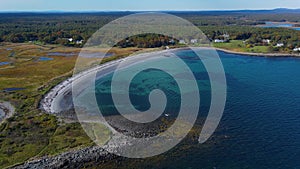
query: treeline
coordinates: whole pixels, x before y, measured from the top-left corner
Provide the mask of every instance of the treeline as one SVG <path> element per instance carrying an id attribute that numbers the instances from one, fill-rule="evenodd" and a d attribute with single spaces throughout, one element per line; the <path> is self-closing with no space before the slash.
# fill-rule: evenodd
<path id="1" fill-rule="evenodd" d="M 113 20 L 126 15 L 129 13 L 114 13 L 103 13 L 95 14 L 97 13 L 85 14 L 76 13 L 72 14 L 57 14 L 49 13 L 51 14 L 43 13 L 28 13 L 6 14 L 0 14 L 0 41 L 19 43 L 31 41 L 37 41 L 52 44 L 71 45 L 75 42 L 68 42 L 71 37 L 74 41 L 79 40 L 86 40 L 96 31 L 101 27 Z"/>
<path id="2" fill-rule="evenodd" d="M 274 46 L 278 44 L 279 43 L 283 43 L 285 47 L 292 49 L 296 47 L 300 47 L 300 31 L 284 28 L 263 28 L 259 27 L 239 26 L 222 26 L 218 27 L 214 26 L 208 26 L 206 27 L 200 27 L 201 30 L 207 35 L 209 39 L 213 40 L 214 39 L 224 39 L 223 35 L 227 33 L 230 37 L 230 40 L 243 40 L 247 43 L 254 46 L 258 46 L 269 45 Z M 265 40 L 270 40 L 270 44 L 263 42 Z"/>
<path id="3" fill-rule="evenodd" d="M 214 11 L 192 12 L 172 12 L 170 13 L 186 19 L 198 26 L 222 26 L 226 25 L 237 26 L 252 26 L 264 24 L 266 21 L 279 22 L 287 22 L 285 21 L 294 22 L 300 22 L 300 10 L 277 9 L 275 10 L 256 10 L 250 11 L 252 10 L 245 11 L 247 10 L 241 11 Z"/>
<path id="4" fill-rule="evenodd" d="M 139 35 L 130 37 L 123 40 L 118 43 L 115 46 L 124 48 L 129 47 L 150 48 L 153 48 L 165 46 L 177 45 L 179 42 L 179 40 L 168 37 L 163 35 L 151 34 L 142 34 L 144 35 Z"/>
<path id="5" fill-rule="evenodd" d="M 0 14 L 0 41 L 19 43 L 31 41 L 50 44 L 59 44 L 69 46 L 74 46 L 81 47 L 90 38 L 93 33 L 106 24 L 118 18 L 131 14 L 130 12 L 103 12 L 101 13 L 34 13 Z M 281 28 L 262 28 L 255 26 L 268 21 L 300 21 L 300 13 L 279 13 L 231 12 L 176 12 L 171 13 L 188 20 L 199 27 L 207 36 L 211 40 L 224 38 L 224 34 L 228 34 L 230 40 L 244 40 L 251 45 L 264 45 L 263 40 L 268 38 L 274 46 L 277 43 L 284 43 L 287 48 L 300 47 L 300 31 Z M 128 47 L 132 46 L 143 47 L 156 47 L 177 44 L 179 39 L 173 41 L 161 35 L 154 36 L 149 34 L 132 37 L 119 42 L 116 46 L 123 47 Z M 76 43 L 81 41 L 83 43 Z"/>

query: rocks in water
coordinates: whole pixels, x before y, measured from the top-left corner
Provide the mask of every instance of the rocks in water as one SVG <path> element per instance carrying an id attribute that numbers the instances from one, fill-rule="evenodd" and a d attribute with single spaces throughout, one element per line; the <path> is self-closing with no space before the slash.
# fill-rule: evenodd
<path id="1" fill-rule="evenodd" d="M 67 152 L 56 156 L 50 157 L 43 157 L 43 158 L 24 163 L 24 164 L 18 166 L 12 167 L 15 169 L 26 169 L 30 168 L 30 169 L 51 168 L 78 168 L 82 165 L 86 163 L 95 161 L 100 162 L 105 162 L 113 159 L 117 157 L 111 154 L 110 154 L 106 151 L 100 147 L 96 146 L 91 147 L 83 149 Z"/>

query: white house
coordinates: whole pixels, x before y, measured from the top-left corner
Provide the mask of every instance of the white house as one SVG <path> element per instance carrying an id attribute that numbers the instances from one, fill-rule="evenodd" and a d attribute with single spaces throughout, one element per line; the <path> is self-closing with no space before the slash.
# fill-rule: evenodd
<path id="1" fill-rule="evenodd" d="M 296 52 L 300 52 L 300 47 L 296 48 L 294 48 L 293 51 Z"/>
<path id="2" fill-rule="evenodd" d="M 213 41 L 216 43 L 224 43 L 225 41 L 226 40 L 216 39 Z"/>
<path id="3" fill-rule="evenodd" d="M 193 44 L 198 43 L 198 40 L 196 39 L 192 39 L 189 41 Z"/>
<path id="4" fill-rule="evenodd" d="M 179 44 L 186 44 L 185 40 L 179 40 Z"/>
<path id="5" fill-rule="evenodd" d="M 77 39 L 76 44 L 83 44 L 83 40 L 78 40 Z"/>
<path id="6" fill-rule="evenodd" d="M 276 47 L 283 47 L 285 45 L 282 43 L 277 43 Z"/>
<path id="7" fill-rule="evenodd" d="M 270 44 L 271 42 L 271 40 L 269 39 L 263 39 L 262 42 L 265 43 Z"/>
<path id="8" fill-rule="evenodd" d="M 69 43 L 70 42 L 73 42 L 73 38 L 68 38 Z"/>

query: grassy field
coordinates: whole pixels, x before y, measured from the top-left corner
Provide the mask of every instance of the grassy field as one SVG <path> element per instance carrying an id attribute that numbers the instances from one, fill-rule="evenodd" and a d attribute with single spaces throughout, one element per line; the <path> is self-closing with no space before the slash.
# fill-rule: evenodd
<path id="1" fill-rule="evenodd" d="M 80 52 L 80 48 L 68 48 L 56 45 L 40 45 L 28 43 L 20 44 L 0 43 L 0 62 L 10 62 L 5 65 L 0 65 L 0 96 L 1 100 L 10 101 L 16 108 L 16 113 L 13 117 L 6 120 L 0 127 L 0 169 L 23 162 L 29 159 L 46 155 L 54 155 L 70 149 L 77 149 L 83 147 L 89 146 L 94 144 L 84 131 L 79 123 L 68 123 L 62 122 L 54 116 L 46 114 L 38 109 L 38 104 L 43 95 L 56 85 L 71 76 L 77 57 L 76 55 Z M 105 60 L 108 61 L 129 55 L 136 52 L 144 52 L 150 50 L 158 50 L 154 49 L 126 48 L 127 49 L 113 48 L 110 52 L 114 53 L 114 56 Z M 110 138 L 110 131 L 104 126 L 98 125 L 94 127 L 97 132 L 97 143 L 104 143 Z M 53 55 L 49 56 L 49 53 L 58 53 L 63 54 L 74 54 L 74 56 L 57 56 Z M 7 88 L 22 88 L 22 90 L 11 91 L 7 91 Z M 41 61 L 39 57 L 44 57 L 51 58 L 51 60 Z"/>
<path id="2" fill-rule="evenodd" d="M 76 123 L 71 123 L 73 124 L 64 124 L 58 127 L 55 132 L 50 139 L 48 146 L 45 147 L 38 155 L 38 156 L 51 155 L 56 155 L 65 151 L 69 150 L 73 148 L 77 148 L 94 145 L 94 143 L 89 139 L 87 137 L 86 133 L 82 129 L 80 124 Z M 105 129 L 107 128 L 103 127 L 102 126 L 103 138 L 106 138 L 104 139 L 110 138 L 110 132 Z"/>
<path id="3" fill-rule="evenodd" d="M 251 47 L 246 45 L 243 41 L 237 40 L 232 40 L 228 43 L 213 43 L 213 45 L 214 47 L 224 49 L 233 51 L 238 52 L 242 52 L 259 53 L 268 53 L 269 51 L 269 46 L 257 46 Z"/>

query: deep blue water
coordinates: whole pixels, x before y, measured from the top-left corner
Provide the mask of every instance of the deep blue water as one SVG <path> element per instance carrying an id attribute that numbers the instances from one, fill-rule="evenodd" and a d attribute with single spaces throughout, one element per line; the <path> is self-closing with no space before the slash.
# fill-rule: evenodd
<path id="1" fill-rule="evenodd" d="M 300 59 L 294 58 L 272 58 L 243 56 L 230 54 L 219 52 L 227 76 L 228 96 L 224 115 L 220 124 L 213 137 L 206 143 L 202 145 L 196 144 L 190 145 L 190 148 L 185 148 L 179 152 L 175 149 L 162 156 L 164 160 L 158 162 L 155 160 L 149 159 L 145 161 L 139 161 L 134 165 L 144 168 L 206 168 L 210 169 L 215 168 L 225 169 L 260 168 L 270 169 L 289 168 L 300 168 L 300 75 Z M 168 108 L 169 110 L 177 110 L 178 94 L 177 96 L 178 89 L 170 77 L 164 73 L 156 70 L 149 70 L 138 75 L 132 83 L 131 88 L 131 100 L 137 109 L 143 110 L 150 106 L 147 100 L 148 91 L 156 87 L 164 89 L 172 97 L 168 103 L 171 104 Z M 180 51 L 178 54 L 192 69 L 198 81 L 202 100 L 201 104 L 204 108 L 199 112 L 205 114 L 210 99 L 208 78 L 203 67 L 200 60 L 195 59 L 194 54 L 190 51 Z M 114 109 L 110 107 L 111 103 L 107 86 L 110 85 L 109 77 L 101 79 L 97 82 L 97 89 L 99 101 L 103 109 L 112 114 L 116 113 Z M 201 114 L 199 118 L 204 117 Z M 106 106 L 110 108 L 103 108 Z"/>

